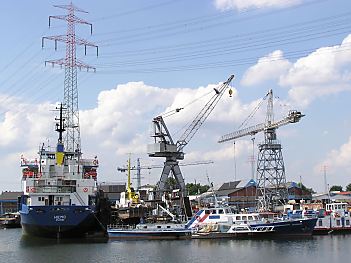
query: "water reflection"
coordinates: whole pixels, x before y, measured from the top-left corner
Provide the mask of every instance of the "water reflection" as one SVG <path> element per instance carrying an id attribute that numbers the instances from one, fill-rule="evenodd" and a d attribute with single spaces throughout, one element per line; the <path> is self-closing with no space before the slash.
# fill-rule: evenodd
<path id="1" fill-rule="evenodd" d="M 46 238 L 34 237 L 26 235 L 22 235 L 19 242 L 20 246 L 24 248 L 29 247 L 36 247 L 51 246 L 55 246 L 59 244 L 65 245 L 70 244 L 86 244 L 103 243 L 107 243 L 109 238 L 105 237 L 93 238 L 78 238 L 60 239 Z"/>

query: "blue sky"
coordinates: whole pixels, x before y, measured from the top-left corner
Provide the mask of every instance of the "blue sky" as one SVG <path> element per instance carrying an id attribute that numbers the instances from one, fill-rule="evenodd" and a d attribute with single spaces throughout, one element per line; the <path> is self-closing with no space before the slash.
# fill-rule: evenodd
<path id="1" fill-rule="evenodd" d="M 133 159 L 140 157 L 145 165 L 160 163 L 164 160 L 150 160 L 146 154 L 146 144 L 151 143 L 149 133 L 152 117 L 170 109 L 182 106 L 208 92 L 211 88 L 234 74 L 236 79 L 231 83 L 234 93 L 232 99 L 226 94 L 208 120 L 185 149 L 187 162 L 208 159 L 215 161 L 214 165 L 183 168 L 186 181 L 206 183 L 206 172 L 216 184 L 234 179 L 234 151 L 231 143 L 216 144 L 219 137 L 238 128 L 271 87 L 275 95 L 275 119 L 281 118 L 291 109 L 301 110 L 307 115 L 300 123 L 279 128 L 277 134 L 282 143 L 287 181 L 298 181 L 300 177 L 305 184 L 319 191 L 325 189 L 321 167 L 326 164 L 329 185 L 346 185 L 351 182 L 351 126 L 349 105 L 351 85 L 351 29 L 351 2 L 346 0 L 179 0 L 77 1 L 73 3 L 90 14 L 76 14 L 93 23 L 93 36 L 87 26 L 77 26 L 77 35 L 99 45 L 99 58 L 91 48 L 86 57 L 82 48 L 78 48 L 77 57 L 97 68 L 97 73 L 79 72 L 79 102 L 81 111 L 82 147 L 86 157 L 98 155 L 100 162 L 100 181 L 124 181 L 126 177 L 116 172 L 116 167 L 124 164 L 130 151 Z M 47 41 L 41 49 L 41 36 L 65 34 L 66 28 L 63 21 L 53 21 L 52 27 L 48 29 L 48 16 L 64 14 L 64 10 L 52 6 L 56 4 L 67 4 L 67 1 L 5 1 L 0 9 L 2 42 L 0 66 L 0 126 L 2 134 L 0 140 L 1 190 L 17 190 L 21 188 L 19 160 L 22 153 L 29 158 L 34 157 L 39 144 L 49 139 L 55 143 L 53 104 L 62 100 L 64 71 L 58 68 L 44 67 L 44 61 L 64 57 L 66 49 L 62 43 L 54 51 L 54 43 Z M 250 156 L 252 152 L 251 137 L 236 141 L 236 179 L 251 179 Z M 206 97 L 189 106 L 183 113 L 166 119 L 175 140 L 181 135 L 180 129 L 190 121 L 206 102 Z M 159 179 L 160 170 L 143 172 L 144 183 L 154 183 Z M 264 121 L 265 103 L 248 124 L 253 125 Z M 262 134 L 255 136 L 256 143 L 262 141 Z"/>

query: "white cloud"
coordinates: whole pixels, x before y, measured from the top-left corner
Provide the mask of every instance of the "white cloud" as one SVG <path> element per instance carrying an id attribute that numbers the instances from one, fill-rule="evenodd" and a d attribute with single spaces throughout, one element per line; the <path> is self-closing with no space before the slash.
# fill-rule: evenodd
<path id="1" fill-rule="evenodd" d="M 277 50 L 264 57 L 260 58 L 256 64 L 248 69 L 245 73 L 240 83 L 245 86 L 249 86 L 261 83 L 267 80 L 278 80 L 281 75 L 285 74 L 290 67 L 291 67 L 291 63 L 287 60 L 283 58 L 283 53 L 281 50 Z"/>
<path id="2" fill-rule="evenodd" d="M 303 1 L 301 0 L 215 0 L 215 7 L 221 10 L 229 10 L 233 9 L 241 11 L 243 10 L 257 8 L 284 8 L 299 4 Z"/>
<path id="3" fill-rule="evenodd" d="M 347 168 L 351 173 L 351 166 L 350 168 L 351 158 L 351 136 L 348 141 L 337 149 L 332 150 L 328 155 L 326 159 L 321 163 L 324 164 L 335 169 L 342 168 Z"/>
<path id="4" fill-rule="evenodd" d="M 318 97 L 339 93 L 343 91 L 351 90 L 351 73 L 350 69 L 351 65 L 351 51 L 350 47 L 351 43 L 351 35 L 347 36 L 341 44 L 336 46 L 319 48 L 314 52 L 305 57 L 298 59 L 289 70 L 287 74 L 280 77 L 280 85 L 290 87 L 289 96 L 295 103 L 305 107 Z"/>
<path id="5" fill-rule="evenodd" d="M 322 176 L 323 170 L 325 166 L 327 178 L 327 182 L 330 186 L 335 185 L 340 185 L 344 187 L 350 183 L 351 183 L 351 177 L 350 179 L 351 169 L 350 165 L 351 161 L 351 135 L 348 141 L 342 145 L 338 149 L 334 149 L 329 152 L 324 160 L 315 165 L 314 169 L 314 173 Z M 324 182 L 324 177 L 323 180 Z"/>
<path id="6" fill-rule="evenodd" d="M 226 143 L 221 145 L 218 149 L 211 151 L 204 152 L 202 151 L 193 151 L 186 154 L 187 161 L 196 161 L 204 159 L 205 160 L 221 161 L 226 160 L 233 160 L 234 156 L 234 148 L 233 143 Z M 251 153 L 252 149 L 252 143 L 246 140 L 242 140 L 237 142 L 236 141 L 235 150 L 235 154 L 236 158 L 242 156 L 246 156 L 246 155 Z"/>
<path id="7" fill-rule="evenodd" d="M 302 108 L 307 106 L 316 99 L 325 96 L 351 90 L 351 34 L 343 40 L 341 44 L 330 47 L 323 47 L 299 59 L 294 64 L 284 59 L 282 51 L 277 50 L 258 60 L 258 63 L 251 67 L 245 72 L 241 82 L 242 85 L 256 85 L 268 80 L 277 80 L 277 85 L 287 88 L 289 97 L 286 103 Z"/>

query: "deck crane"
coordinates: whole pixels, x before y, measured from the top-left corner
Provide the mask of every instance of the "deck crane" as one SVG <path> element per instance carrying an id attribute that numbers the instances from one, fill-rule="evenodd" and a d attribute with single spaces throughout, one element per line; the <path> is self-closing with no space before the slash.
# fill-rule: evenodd
<path id="1" fill-rule="evenodd" d="M 273 210 L 273 208 L 284 203 L 288 197 L 288 193 L 286 187 L 285 169 L 281 150 L 282 148 L 280 143 L 277 139 L 276 133 L 276 129 L 287 124 L 299 122 L 305 115 L 300 112 L 295 110 L 289 111 L 288 115 L 279 121 L 274 121 L 273 106 L 273 92 L 271 89 L 263 99 L 268 99 L 266 117 L 265 123 L 263 123 L 239 130 L 222 136 L 218 142 L 221 143 L 237 139 L 248 135 L 252 136 L 260 132 L 264 132 L 264 142 L 259 145 L 259 152 L 257 162 L 257 192 L 256 194 L 258 203 L 256 208 L 260 211 L 266 211 Z"/>
<path id="2" fill-rule="evenodd" d="M 215 107 L 233 79 L 235 75 L 231 75 L 225 82 L 218 87 L 214 89 L 214 93 L 210 99 L 197 115 L 185 131 L 175 143 L 161 115 L 153 118 L 153 132 L 151 136 L 154 138 L 154 143 L 149 145 L 147 149 L 149 157 L 165 157 L 166 159 L 159 182 L 157 184 L 157 192 L 161 197 L 165 189 L 165 185 L 171 171 L 176 181 L 183 196 L 186 196 L 186 189 L 183 177 L 180 169 L 178 160 L 184 160 L 184 154 L 183 149 L 190 141 L 208 117 Z M 180 109 L 176 109 L 178 112 Z"/>

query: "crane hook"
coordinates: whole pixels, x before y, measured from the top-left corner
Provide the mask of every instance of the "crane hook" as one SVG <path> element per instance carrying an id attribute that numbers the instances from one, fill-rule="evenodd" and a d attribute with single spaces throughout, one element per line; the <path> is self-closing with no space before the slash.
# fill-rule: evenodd
<path id="1" fill-rule="evenodd" d="M 230 87 L 229 92 L 229 96 L 232 97 L 233 91 Z"/>

